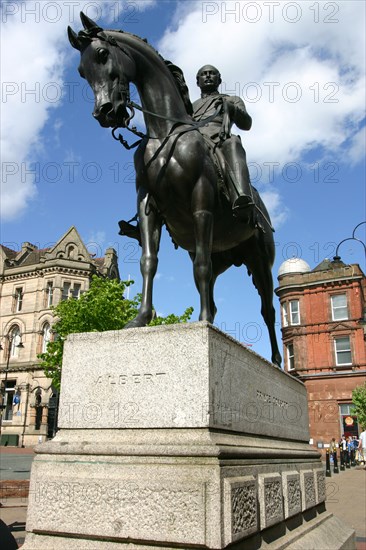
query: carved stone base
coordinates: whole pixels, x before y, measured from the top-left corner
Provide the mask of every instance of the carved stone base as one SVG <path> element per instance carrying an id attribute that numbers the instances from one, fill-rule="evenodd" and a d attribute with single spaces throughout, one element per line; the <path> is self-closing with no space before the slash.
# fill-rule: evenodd
<path id="1" fill-rule="evenodd" d="M 204 548 L 209 549 L 244 548 L 354 549 L 354 533 L 325 511 L 325 474 L 317 451 L 308 445 L 306 393 L 303 385 L 206 323 L 142 329 L 97 335 L 79 335 L 68 342 L 64 360 L 60 411 L 61 429 L 53 440 L 40 446 L 32 467 L 25 550 L 75 549 L 86 550 Z"/>

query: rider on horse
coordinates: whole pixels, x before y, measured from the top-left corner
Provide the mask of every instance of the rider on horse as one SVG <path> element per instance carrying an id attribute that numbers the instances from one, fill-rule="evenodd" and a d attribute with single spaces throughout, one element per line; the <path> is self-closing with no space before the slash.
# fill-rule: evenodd
<path id="1" fill-rule="evenodd" d="M 219 93 L 218 88 L 221 83 L 221 76 L 219 71 L 211 65 L 205 65 L 197 72 L 197 84 L 201 90 L 201 98 L 193 103 L 193 119 L 200 121 L 213 116 L 219 104 L 223 106 L 218 115 L 199 130 L 210 144 L 210 150 L 221 152 L 225 162 L 225 179 L 227 183 L 227 189 L 232 206 L 233 214 L 241 220 L 247 223 L 251 222 L 254 203 L 249 173 L 246 161 L 246 155 L 239 136 L 231 135 L 230 131 L 233 124 L 243 130 L 251 130 L 252 120 L 246 109 L 243 101 L 238 97 Z"/>

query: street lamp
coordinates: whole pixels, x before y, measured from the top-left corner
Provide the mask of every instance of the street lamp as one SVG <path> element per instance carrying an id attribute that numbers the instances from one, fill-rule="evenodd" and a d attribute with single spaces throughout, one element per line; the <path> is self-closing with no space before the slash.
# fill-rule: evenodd
<path id="1" fill-rule="evenodd" d="M 1 434 L 2 428 L 3 412 L 6 406 L 5 403 L 6 390 L 9 368 L 9 361 L 10 361 L 12 345 L 15 338 L 19 337 L 20 341 L 14 346 L 20 348 L 25 348 L 21 340 L 21 335 L 13 332 L 4 336 L 4 338 L 8 340 L 7 353 L 7 358 L 5 370 L 5 376 L 1 392 L 1 397 L 2 399 L 0 413 L 0 436 Z M 0 343 L 0 351 L 4 350 L 3 346 Z"/>
<path id="2" fill-rule="evenodd" d="M 366 246 L 365 244 L 360 238 L 356 237 L 356 230 L 362 225 L 366 224 L 366 220 L 356 225 L 354 229 L 353 228 L 352 236 L 344 239 L 337 244 L 335 255 L 333 259 L 335 261 L 340 261 L 339 250 L 340 247 L 344 242 L 349 241 L 355 241 L 360 243 L 363 247 L 366 257 Z"/>

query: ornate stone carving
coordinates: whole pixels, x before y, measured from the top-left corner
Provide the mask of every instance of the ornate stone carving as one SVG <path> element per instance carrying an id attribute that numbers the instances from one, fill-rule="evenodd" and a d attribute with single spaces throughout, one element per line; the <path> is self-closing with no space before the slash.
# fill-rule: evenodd
<path id="1" fill-rule="evenodd" d="M 115 477 L 118 464 L 104 464 L 105 478 L 96 477 L 96 467 L 90 466 L 85 475 L 75 476 L 82 469 L 79 464 L 70 464 L 67 469 L 68 476 L 67 483 L 63 481 L 60 462 L 43 467 L 44 474 L 42 480 L 32 485 L 31 504 L 31 512 L 28 517 L 30 529 L 38 529 L 58 533 L 62 524 L 64 530 L 72 533 L 94 537 L 113 537 L 123 540 L 130 538 L 145 539 L 152 537 L 158 541 L 168 540 L 182 544 L 206 544 L 204 502 L 202 495 L 203 488 L 201 483 L 187 482 L 176 483 L 170 480 L 154 478 L 154 469 L 150 474 L 151 480 L 142 477 L 134 480 Z M 59 476 L 59 481 L 54 481 L 52 475 L 55 471 Z M 72 502 L 72 514 L 64 512 L 70 508 Z M 57 508 L 53 505 L 57 501 Z"/>
<path id="2" fill-rule="evenodd" d="M 325 474 L 323 470 L 317 470 L 316 473 L 316 483 L 317 497 L 316 502 L 319 503 L 324 502 L 326 499 L 326 485 Z"/>
<path id="3" fill-rule="evenodd" d="M 233 517 L 232 530 L 233 536 L 243 531 L 246 531 L 256 525 L 257 521 L 257 517 L 256 512 L 257 512 L 256 499 L 256 489 L 254 485 L 246 485 L 248 486 L 237 487 L 233 489 L 232 496 L 232 513 Z"/>
<path id="4" fill-rule="evenodd" d="M 225 480 L 225 544 L 237 541 L 249 535 L 258 531 L 258 517 L 257 494 L 257 483 L 253 476 L 238 478 L 230 478 Z"/>
<path id="5" fill-rule="evenodd" d="M 285 519 L 301 512 L 301 495 L 300 476 L 298 472 L 295 471 L 283 472 L 283 489 L 284 503 Z"/>
<path id="6" fill-rule="evenodd" d="M 308 471 L 301 471 L 301 479 L 302 501 L 302 511 L 306 510 L 316 505 L 315 481 L 314 478 L 314 470 Z"/>
<path id="7" fill-rule="evenodd" d="M 260 518 L 261 522 L 261 530 L 282 521 L 284 517 L 282 490 L 282 478 L 280 474 L 261 474 L 258 479 L 259 485 Z"/>

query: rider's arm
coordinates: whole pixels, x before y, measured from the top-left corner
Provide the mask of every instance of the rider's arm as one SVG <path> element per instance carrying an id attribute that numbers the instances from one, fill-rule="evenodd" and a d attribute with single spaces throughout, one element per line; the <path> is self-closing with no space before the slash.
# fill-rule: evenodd
<path id="1" fill-rule="evenodd" d="M 244 102 L 239 97 L 235 96 L 229 96 L 224 99 L 229 103 L 230 117 L 231 121 L 241 130 L 250 130 L 252 123 L 252 119 L 246 110 Z"/>

